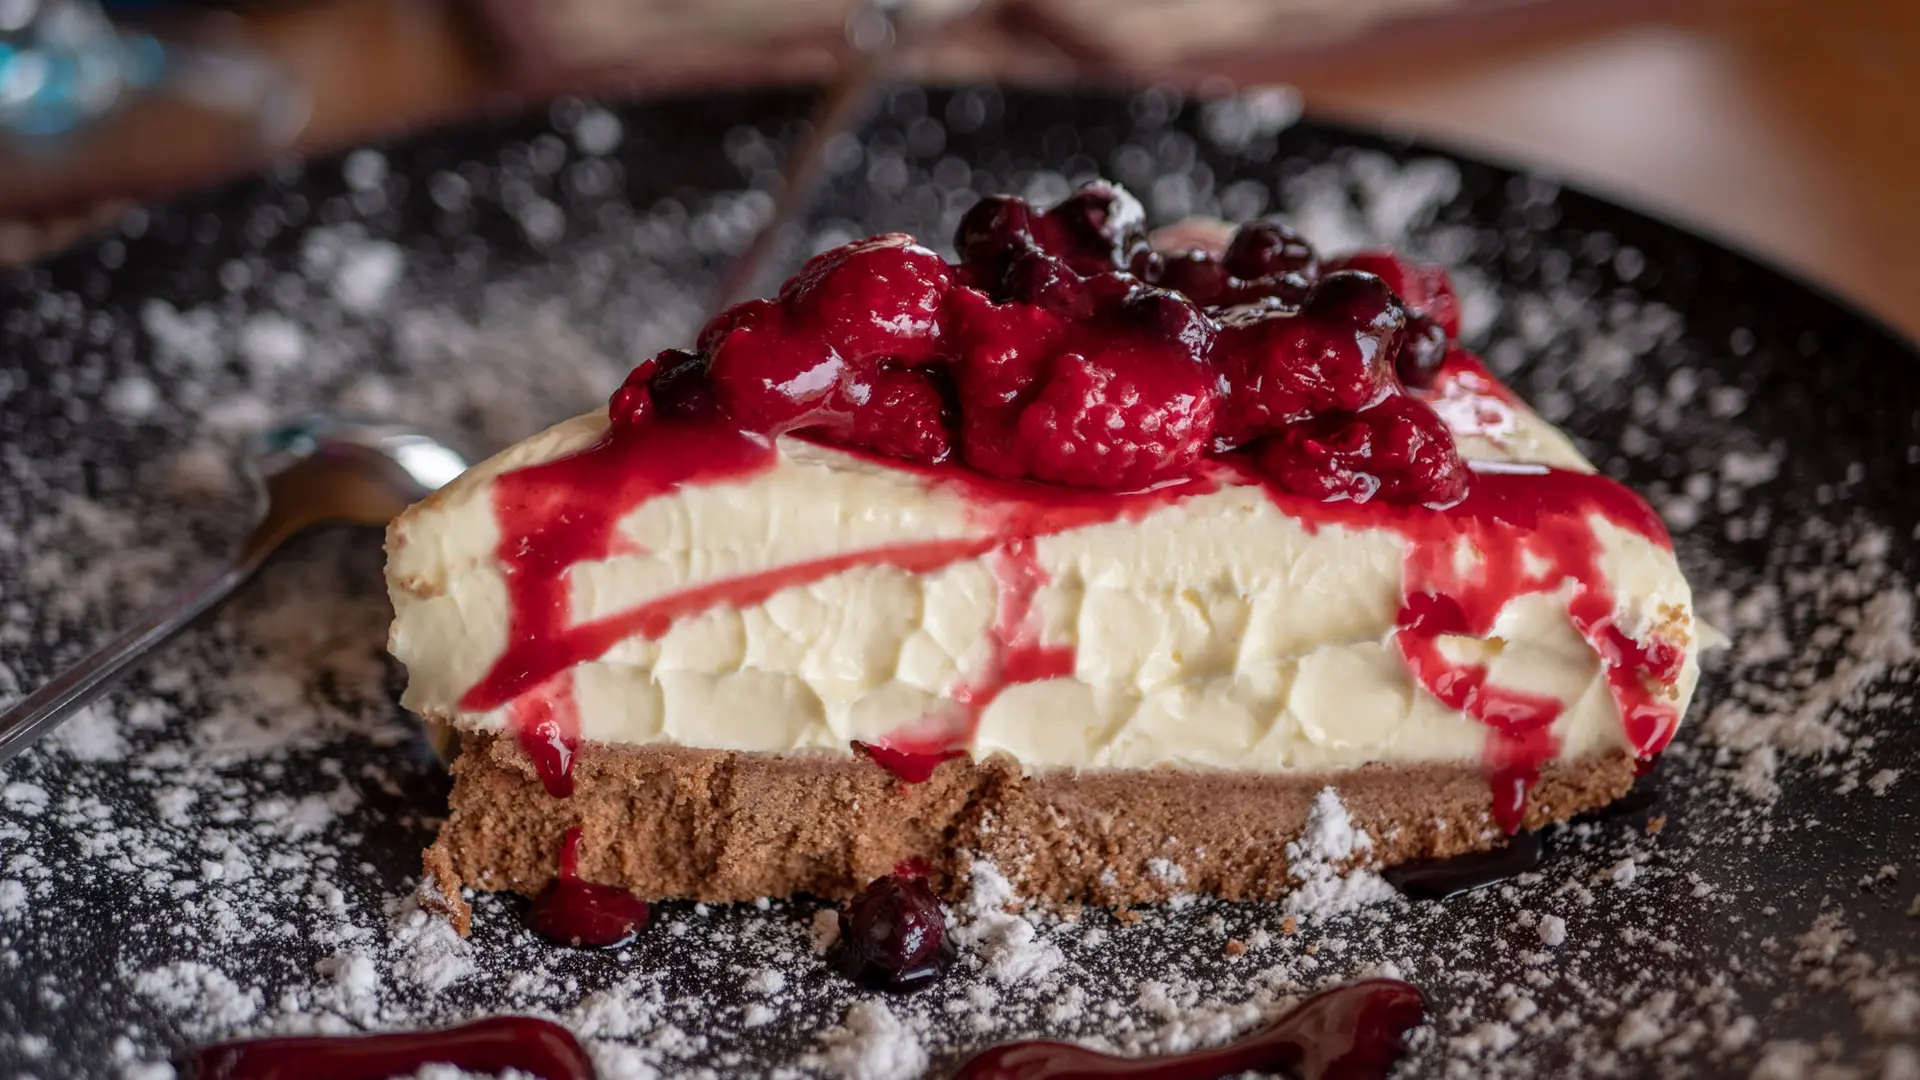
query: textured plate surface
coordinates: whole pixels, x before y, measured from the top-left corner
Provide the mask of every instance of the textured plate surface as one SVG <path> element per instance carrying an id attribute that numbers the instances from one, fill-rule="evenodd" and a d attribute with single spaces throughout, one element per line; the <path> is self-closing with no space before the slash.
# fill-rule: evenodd
<path id="1" fill-rule="evenodd" d="M 377 536 L 315 536 L 52 741 L 0 772 L 0 1076 L 166 1075 L 166 1057 L 193 1041 L 266 1031 L 413 1027 L 502 1010 L 556 1014 L 587 1038 L 607 1076 L 788 1073 L 936 1076 L 970 1046 L 1035 1031 L 1138 1049 L 1220 1039 L 1311 987 L 1385 969 L 1421 983 L 1436 1005 L 1408 1075 L 1800 1074 L 1820 1062 L 1908 1077 L 1920 1031 L 1920 784 L 1912 623 L 1920 371 L 1913 348 L 1813 290 L 1690 234 L 1543 180 L 1410 145 L 1292 121 L 1286 99 L 1266 94 L 1195 105 L 1161 91 L 1129 96 L 903 89 L 834 154 L 830 186 L 791 253 L 894 228 L 943 242 L 977 193 L 1008 190 L 1050 200 L 1097 171 L 1134 187 L 1159 223 L 1190 213 L 1287 216 L 1326 251 L 1386 240 L 1459 267 L 1472 344 L 1611 473 L 1636 485 L 1667 515 L 1708 617 L 1730 634 L 1661 773 L 1667 801 L 1648 817 L 1558 829 L 1540 874 L 1441 904 L 1389 900 L 1344 913 L 1193 901 L 1118 919 L 968 916 L 964 966 L 926 995 L 890 1001 L 850 992 L 819 970 L 808 902 L 710 911 L 669 903 L 638 943 L 611 955 L 555 951 L 518 930 L 518 900 L 484 899 L 471 943 L 455 942 L 406 899 L 446 791 L 423 740 L 395 705 Z M 753 230 L 806 98 L 775 92 L 612 106 L 562 101 L 545 116 L 479 125 L 307 165 L 130 217 L 118 232 L 0 284 L 0 694 L 34 684 L 232 540 L 241 525 L 227 454 L 271 417 L 319 406 L 386 412 L 438 423 L 489 449 L 599 402 L 633 361 L 690 337 L 716 270 Z"/>

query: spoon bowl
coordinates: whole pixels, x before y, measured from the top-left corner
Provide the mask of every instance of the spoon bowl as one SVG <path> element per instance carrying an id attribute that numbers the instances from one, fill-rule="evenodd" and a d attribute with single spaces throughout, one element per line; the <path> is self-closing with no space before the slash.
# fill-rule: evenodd
<path id="1" fill-rule="evenodd" d="M 462 473 L 468 460 L 447 441 L 410 426 L 385 421 L 318 414 L 294 419 L 269 430 L 254 440 L 240 464 L 259 500 L 258 528 L 247 546 L 265 542 L 268 551 L 301 531 L 328 523 L 382 527 L 410 506 Z"/>
<path id="2" fill-rule="evenodd" d="M 420 429 L 389 421 L 315 414 L 293 419 L 262 434 L 239 463 L 256 498 L 255 527 L 226 562 L 192 582 L 162 606 L 146 614 L 87 656 L 0 714 L 0 765 L 87 703 L 136 661 L 224 599 L 253 575 L 272 553 L 294 535 L 320 525 L 383 526 L 409 506 L 450 481 L 467 467 L 467 459 L 447 442 Z"/>

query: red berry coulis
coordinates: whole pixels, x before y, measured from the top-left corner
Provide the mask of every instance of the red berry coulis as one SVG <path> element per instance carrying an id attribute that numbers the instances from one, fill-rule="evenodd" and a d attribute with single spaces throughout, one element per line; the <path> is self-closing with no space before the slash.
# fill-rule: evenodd
<path id="1" fill-rule="evenodd" d="M 618 887 L 582 881 L 577 873 L 582 830 L 576 825 L 564 833 L 557 875 L 533 901 L 524 918 L 528 928 L 549 941 L 578 948 L 613 948 L 630 941 L 649 920 L 650 910 L 647 902 Z"/>
<path id="2" fill-rule="evenodd" d="M 929 780 L 940 764 L 946 761 L 966 757 L 965 750 L 949 749 L 925 752 L 902 749 L 895 745 L 870 743 L 854 739 L 851 744 L 854 751 L 865 756 L 906 784 L 917 784 Z"/>
<path id="3" fill-rule="evenodd" d="M 471 1073 L 492 1074 L 514 1071 L 549 1080 L 592 1080 L 597 1075 L 589 1057 L 567 1030 L 547 1020 L 512 1016 L 490 1018 L 446 1030 L 355 1036 L 304 1036 L 229 1042 L 197 1048 L 184 1056 L 185 1074 L 201 1080 L 376 1080 L 413 1074 L 429 1064 L 445 1064 Z"/>
<path id="4" fill-rule="evenodd" d="M 1159 1057 L 1125 1058 L 1066 1043 L 1049 1041 L 1016 1042 L 990 1048 L 968 1059 L 950 1080 L 1213 1080 L 1252 1071 L 1283 1072 L 1297 1080 L 1383 1080 L 1404 1053 L 1407 1034 L 1425 1020 L 1425 996 L 1412 985 L 1397 980 L 1372 979 L 1321 992 L 1300 1003 L 1266 1027 L 1219 1048 Z"/>
<path id="5" fill-rule="evenodd" d="M 569 671 L 635 634 L 658 639 L 678 620 L 721 605 L 755 605 L 776 592 L 872 563 L 921 572 L 984 556 L 1000 591 L 984 672 L 947 693 L 953 708 L 875 741 L 867 755 L 910 782 L 968 743 L 982 711 L 1009 686 L 1072 674 L 1074 650 L 1045 643 L 1032 598 L 1046 580 L 1036 541 L 1070 528 L 1129 518 L 1227 484 L 1260 484 L 1280 508 L 1307 524 L 1393 529 L 1409 539 L 1398 646 L 1424 688 L 1488 726 L 1485 762 L 1499 823 L 1517 829 L 1540 765 L 1552 757 L 1558 702 L 1491 684 L 1483 668 L 1449 662 L 1436 644 L 1443 634 L 1485 635 L 1506 601 L 1574 581 L 1573 621 L 1601 658 L 1636 752 L 1647 758 L 1664 747 L 1678 720 L 1666 696 L 1684 658 L 1672 646 L 1640 643 L 1617 627 L 1588 516 L 1598 515 L 1664 546 L 1667 535 L 1646 504 L 1610 480 L 1545 468 L 1470 471 L 1454 444 L 1457 435 L 1501 436 L 1520 406 L 1471 354 L 1450 344 L 1459 312 L 1444 271 L 1375 251 L 1325 263 L 1302 238 L 1268 222 L 1244 225 L 1222 252 L 1156 253 L 1147 247 L 1137 204 L 1117 188 L 1095 183 L 1045 214 L 1015 198 L 984 199 L 959 225 L 956 266 L 898 234 L 873 238 L 817 255 L 771 299 L 745 302 L 713 318 L 691 352 L 672 350 L 637 367 L 610 404 L 608 435 L 588 450 L 497 477 L 493 496 L 511 608 L 506 651 L 460 702 L 470 712 L 504 707 L 551 795 L 568 795 L 578 729 Z M 776 464 L 775 436 L 794 435 L 878 458 L 968 499 L 982 535 L 855 551 L 698 585 L 605 617 L 575 621 L 570 610 L 568 569 L 624 549 L 615 523 L 648 500 L 687 486 L 742 482 Z M 1456 570 L 1452 552 L 1464 542 L 1482 551 L 1473 571 Z"/>

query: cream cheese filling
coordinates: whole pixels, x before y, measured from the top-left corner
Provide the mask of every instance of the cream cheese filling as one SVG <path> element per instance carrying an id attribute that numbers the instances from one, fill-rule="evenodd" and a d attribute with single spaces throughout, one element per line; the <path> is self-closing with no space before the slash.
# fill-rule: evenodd
<path id="1" fill-rule="evenodd" d="M 1440 702 L 1416 684 L 1394 643 L 1407 539 L 1393 529 L 1314 525 L 1285 514 L 1259 485 L 1232 484 L 1124 519 L 1035 538 L 1032 552 L 1046 579 L 1033 593 L 1031 625 L 1040 646 L 1071 650 L 1072 675 L 1007 686 L 981 712 L 965 747 L 977 757 L 1004 751 L 1029 767 L 1190 766 L 1264 770 L 1334 770 L 1376 761 L 1480 760 L 1488 727 Z M 758 751 L 833 750 L 960 718 L 959 692 L 990 677 L 1001 589 L 993 552 L 920 574 L 871 564 L 777 591 L 758 604 L 717 606 L 681 619 L 657 640 L 635 635 L 570 671 L 582 738 L 605 743 L 661 743 Z M 572 618 L 586 622 L 689 587 L 833 555 L 909 542 L 991 536 L 966 497 L 914 474 L 801 440 L 781 438 L 774 467 L 737 481 L 682 489 L 642 504 L 619 520 L 623 549 L 569 571 Z M 506 729 L 511 707 L 466 712 L 459 701 L 505 650 L 509 605 L 490 486 L 494 476 L 589 447 L 606 432 L 604 412 L 571 419 L 488 460 L 395 522 L 389 533 L 388 581 L 396 613 L 388 647 L 409 669 L 406 707 L 478 731 Z M 1563 705 L 1554 727 L 1563 759 L 1629 746 L 1598 655 L 1568 621 L 1571 584 L 1508 601 L 1487 638 L 1443 641 L 1448 659 L 1485 663 L 1494 684 L 1552 697 Z M 1683 709 L 1697 676 L 1689 588 L 1669 550 L 1598 516 L 1590 518 L 1621 626 L 1640 639 L 1656 632 L 1687 649 L 1674 700 Z M 1468 458 L 1591 470 L 1562 435 L 1523 408 L 1488 397 L 1441 408 Z"/>

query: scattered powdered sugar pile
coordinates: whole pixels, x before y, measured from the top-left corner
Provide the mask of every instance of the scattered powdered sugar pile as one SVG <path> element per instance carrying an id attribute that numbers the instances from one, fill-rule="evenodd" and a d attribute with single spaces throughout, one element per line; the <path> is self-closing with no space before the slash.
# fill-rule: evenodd
<path id="1" fill-rule="evenodd" d="M 1391 886 L 1364 866 L 1374 842 L 1367 832 L 1354 826 L 1334 788 L 1321 790 L 1310 809 L 1305 834 L 1285 846 L 1290 872 L 1297 883 L 1295 891 L 1286 898 L 1282 907 L 1290 913 L 1338 913 L 1381 901 L 1395 894 Z"/>
<path id="2" fill-rule="evenodd" d="M 1721 1071 L 1760 1077 L 1906 1078 L 1920 1073 L 1920 949 L 1909 948 L 1920 906 L 1910 731 L 1914 648 L 1911 528 L 1849 503 L 1862 481 L 1845 467 L 1811 481 L 1795 473 L 1749 373 L 1797 338 L 1741 326 L 1722 344 L 1691 338 L 1680 315 L 1620 286 L 1653 271 L 1645 254 L 1602 233 L 1549 244 L 1560 194 L 1537 179 L 1509 183 L 1497 224 L 1452 202 L 1474 179 L 1448 162 L 1365 151 L 1284 152 L 1289 103 L 1270 93 L 1224 100 L 1189 115 L 1164 91 L 1088 117 L 1033 120 L 1041 146 L 1015 152 L 997 125 L 1019 98 L 896 92 L 864 138 L 841 143 L 805 248 L 893 227 L 941 238 L 983 189 L 1055 198 L 1098 170 L 1133 185 L 1157 222 L 1191 213 L 1286 214 L 1329 249 L 1395 239 L 1424 255 L 1482 267 L 1460 275 L 1469 332 L 1495 365 L 1611 470 L 1636 477 L 1674 527 L 1706 615 L 1733 643 L 1714 655 L 1688 728 L 1660 768 L 1671 797 L 1653 818 L 1562 827 L 1540 872 L 1438 905 L 1400 899 L 1365 864 L 1374 843 L 1329 788 L 1287 850 L 1300 888 L 1282 904 L 1229 904 L 1191 895 L 1142 911 L 1034 909 L 985 861 L 953 914 L 957 969 L 923 993 L 900 999 L 855 990 L 825 970 L 833 913 L 805 900 L 724 907 L 665 903 L 637 942 L 608 954 L 550 948 L 518 928 L 516 899 L 479 897 L 474 938 L 464 941 L 414 902 L 418 856 L 444 807 L 444 778 L 395 701 L 376 539 L 339 533 L 306 540 L 228 605 L 0 775 L 0 1074 L 169 1077 L 168 1055 L 193 1042 L 272 1032 L 347 1032 L 437 1025 L 505 1011 L 552 1017 L 578 1033 L 607 1077 L 774 1075 L 891 1080 L 940 1074 L 973 1047 L 1036 1033 L 1129 1053 L 1194 1049 L 1254 1028 L 1309 991 L 1371 974 L 1399 975 L 1429 992 L 1435 1017 L 1414 1039 L 1418 1075 L 1485 1076 Z M 228 454 L 272 418 L 311 407 L 352 408 L 435 419 L 480 448 L 500 445 L 599 401 L 636 358 L 689 337 L 718 263 L 752 233 L 802 102 L 784 101 L 768 121 L 736 103 L 713 154 L 691 153 L 656 108 L 622 115 L 572 101 L 472 161 L 363 151 L 282 183 L 225 217 L 185 209 L 137 216 L 77 266 L 0 278 L 0 342 L 28 359 L 0 376 L 0 420 L 31 437 L 0 446 L 0 694 L 15 694 L 207 561 L 243 524 Z"/>

